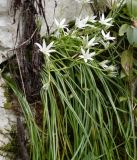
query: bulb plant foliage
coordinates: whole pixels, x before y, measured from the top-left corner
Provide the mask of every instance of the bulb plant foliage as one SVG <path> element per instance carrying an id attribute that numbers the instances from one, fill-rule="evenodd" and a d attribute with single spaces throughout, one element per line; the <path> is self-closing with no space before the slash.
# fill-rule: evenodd
<path id="1" fill-rule="evenodd" d="M 121 78 L 120 73 L 121 67 L 119 58 L 120 59 L 121 50 L 125 50 L 123 43 L 129 43 L 119 36 L 117 30 L 118 22 L 117 20 L 122 9 L 122 3 L 119 8 L 114 8 L 107 16 L 103 13 L 98 19 L 96 15 L 92 17 L 88 16 L 83 18 L 79 17 L 77 18 L 71 27 L 65 23 L 65 19 L 59 22 L 55 18 L 55 23 L 58 28 L 55 32 L 45 39 L 43 39 L 43 44 L 36 43 L 45 60 L 43 66 L 41 73 L 42 88 L 40 92 L 42 105 L 42 128 L 36 124 L 35 119 L 25 98 L 10 81 L 6 81 L 13 89 L 18 98 L 22 108 L 27 125 L 28 133 L 30 140 L 31 149 L 30 150 L 32 160 L 114 160 L 133 160 L 137 159 L 136 146 L 136 135 L 135 131 L 136 127 L 136 121 L 133 112 L 133 105 L 135 108 L 135 103 L 127 85 L 128 83 Z M 80 1 L 89 3 L 94 1 Z"/>

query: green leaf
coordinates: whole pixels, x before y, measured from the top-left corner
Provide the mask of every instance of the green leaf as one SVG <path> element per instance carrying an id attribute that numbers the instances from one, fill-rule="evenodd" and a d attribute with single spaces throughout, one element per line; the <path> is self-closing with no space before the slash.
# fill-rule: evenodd
<path id="1" fill-rule="evenodd" d="M 130 44 L 133 45 L 137 45 L 137 28 L 129 27 L 128 26 L 127 33 L 127 38 Z"/>
<path id="2" fill-rule="evenodd" d="M 137 19 L 137 0 L 127 0 L 127 6 L 130 16 L 135 17 L 133 18 Z"/>
<path id="3" fill-rule="evenodd" d="M 121 70 L 120 77 L 122 79 L 126 77 L 127 76 L 123 70 Z"/>
<path id="4" fill-rule="evenodd" d="M 124 24 L 120 27 L 119 32 L 119 36 L 123 36 L 125 32 L 126 33 L 127 32 L 129 25 L 128 24 Z"/>
<path id="5" fill-rule="evenodd" d="M 126 97 L 119 97 L 119 101 L 122 102 L 124 102 L 128 100 L 128 98 Z"/>
<path id="6" fill-rule="evenodd" d="M 121 58 L 121 65 L 123 69 L 127 76 L 130 76 L 132 74 L 133 66 L 133 52 L 130 50 L 126 50 L 122 53 Z"/>

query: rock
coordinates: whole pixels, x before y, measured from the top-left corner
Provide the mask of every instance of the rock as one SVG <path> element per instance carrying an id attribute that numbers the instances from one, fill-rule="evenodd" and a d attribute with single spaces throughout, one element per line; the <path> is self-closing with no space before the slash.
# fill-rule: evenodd
<path id="1" fill-rule="evenodd" d="M 0 3 L 0 13 L 7 12 L 8 6 L 8 0 L 1 0 Z"/>
<path id="2" fill-rule="evenodd" d="M 50 29 L 50 33 L 54 31 L 56 28 L 54 21 L 55 18 L 59 21 L 63 19 L 64 18 L 66 18 L 66 22 L 68 22 L 76 19 L 76 17 L 80 17 L 78 16 L 84 17 L 88 15 L 92 15 L 93 13 L 91 9 L 89 4 L 86 4 L 82 7 L 83 6 L 74 0 L 56 0 L 45 0 L 45 8 L 46 18 Z M 42 37 L 47 32 L 45 22 L 44 24 L 44 19 L 42 25 L 41 33 Z"/>
<path id="3" fill-rule="evenodd" d="M 16 37 L 16 32 L 17 24 L 13 24 L 13 21 L 10 15 L 9 14 L 10 7 L 8 6 L 10 6 L 9 2 L 11 1 L 7 0 L 0 0 L 0 63 L 1 63 L 6 60 L 6 59 L 12 55 L 13 55 L 13 53 L 7 54 L 7 51 L 12 48 L 14 47 L 14 45 Z"/>
<path id="4" fill-rule="evenodd" d="M 6 101 L 6 97 L 4 96 L 4 92 L 5 92 L 3 87 L 2 87 L 4 83 L 4 80 L 3 82 L 2 78 L 0 78 L 0 147 L 2 147 L 9 143 L 11 139 L 10 135 L 9 134 L 12 128 L 12 126 L 16 124 L 16 117 L 12 111 L 10 110 L 8 110 L 4 108 L 4 104 Z M 2 151 L 1 149 L 0 151 L 0 160 L 6 160 L 8 158 L 7 156 L 7 153 Z M 7 157 L 6 159 L 5 157 L 6 157 Z M 9 153 L 8 154 L 9 156 Z"/>
<path id="5" fill-rule="evenodd" d="M 13 24 L 13 16 L 12 18 L 10 13 L 9 15 L 10 5 L 9 0 L 0 0 L 0 63 L 1 63 L 10 57 L 14 54 L 11 50 L 11 52 L 8 52 L 9 50 L 14 48 L 17 44 L 15 46 L 16 38 L 16 34 L 18 21 L 17 19 L 15 24 Z M 66 18 L 66 22 L 68 22 L 72 20 L 75 20 L 75 17 L 77 17 L 80 15 L 81 9 L 82 6 L 79 4 L 74 0 L 45 0 L 45 9 L 46 17 L 48 24 L 48 25 L 50 28 L 50 32 L 53 32 L 56 28 L 55 24 L 54 23 L 54 19 L 60 20 L 64 18 Z M 85 16 L 88 14 L 93 14 L 89 5 L 85 5 L 81 14 Z M 42 23 L 41 34 L 42 36 L 46 34 L 44 33 L 47 33 L 46 26 L 44 21 L 42 18 Z"/>

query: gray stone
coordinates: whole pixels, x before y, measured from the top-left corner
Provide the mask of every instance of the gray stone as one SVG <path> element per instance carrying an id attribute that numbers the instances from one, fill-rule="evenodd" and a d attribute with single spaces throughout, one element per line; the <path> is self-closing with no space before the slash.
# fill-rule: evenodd
<path id="1" fill-rule="evenodd" d="M 48 24 L 48 25 L 50 28 L 50 32 L 53 32 L 56 28 L 55 24 L 54 23 L 54 19 L 60 20 L 64 18 L 66 18 L 66 23 L 72 20 L 76 20 L 74 19 L 80 15 L 80 14 L 86 16 L 88 14 L 93 14 L 89 5 L 85 5 L 83 8 L 82 14 L 81 11 L 82 6 L 79 4 L 74 0 L 45 0 L 45 9 L 46 17 Z M 8 0 L 0 0 L 0 63 L 1 63 L 14 54 L 12 53 L 14 52 L 7 52 L 17 46 L 17 43 L 15 47 L 15 44 L 16 40 L 17 20 L 15 24 L 13 24 L 13 20 L 10 14 L 8 14 L 9 12 L 10 1 Z M 42 20 L 42 25 L 41 32 L 41 36 L 45 35 L 47 32 L 45 23 L 43 19 Z"/>
<path id="2" fill-rule="evenodd" d="M 4 146 L 10 142 L 11 138 L 9 134 L 12 128 L 12 126 L 16 124 L 16 117 L 12 111 L 10 110 L 5 109 L 4 107 L 4 103 L 6 103 L 6 99 L 4 95 L 4 91 L 5 92 L 3 87 L 2 87 L 4 83 L 3 79 L 1 77 L 0 80 L 0 147 Z M 8 154 L 0 150 L 0 160 L 4 160 L 8 159 L 4 157 L 6 156 L 7 157 L 6 155 Z"/>
<path id="3" fill-rule="evenodd" d="M 9 14 L 9 9 L 10 1 L 8 0 L 0 0 L 0 63 L 1 63 L 11 55 L 12 55 L 12 53 L 8 55 L 7 56 L 7 51 L 12 48 L 14 47 L 15 40 L 16 34 L 16 29 L 17 25 L 15 24 L 13 25 L 12 19 Z"/>
<path id="4" fill-rule="evenodd" d="M 45 0 L 45 8 L 46 18 L 50 29 L 50 33 L 54 31 L 56 28 L 54 21 L 55 18 L 59 21 L 63 19 L 64 18 L 66 18 L 66 23 L 70 21 L 77 19 L 75 18 L 80 16 L 84 17 L 88 15 L 92 15 L 93 13 L 91 9 L 89 4 L 87 4 L 83 6 L 74 0 Z M 41 21 L 43 22 L 42 25 L 41 34 L 42 36 L 46 34 L 44 33 L 47 33 L 46 26 L 44 22 L 44 20 Z"/>

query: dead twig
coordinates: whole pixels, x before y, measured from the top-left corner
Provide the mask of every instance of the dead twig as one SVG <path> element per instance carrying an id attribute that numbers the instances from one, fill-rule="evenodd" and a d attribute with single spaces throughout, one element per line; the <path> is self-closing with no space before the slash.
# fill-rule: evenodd
<path id="1" fill-rule="evenodd" d="M 31 41 L 35 34 L 37 30 L 36 28 L 35 30 L 29 39 L 28 39 L 16 47 L 7 51 L 8 54 L 9 52 L 17 50 L 21 48 L 25 45 L 28 45 L 30 41 Z"/>

